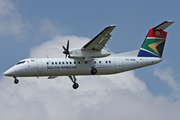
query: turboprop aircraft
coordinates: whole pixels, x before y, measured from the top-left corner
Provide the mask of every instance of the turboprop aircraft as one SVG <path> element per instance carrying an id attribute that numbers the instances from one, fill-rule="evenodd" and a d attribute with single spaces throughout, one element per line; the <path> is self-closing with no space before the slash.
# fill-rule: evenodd
<path id="1" fill-rule="evenodd" d="M 167 34 L 164 30 L 175 21 L 166 21 L 155 27 L 150 29 L 140 49 L 124 53 L 116 54 L 111 55 L 110 51 L 103 49 L 110 38 L 112 30 L 117 26 L 114 25 L 108 26 L 101 32 L 81 48 L 75 49 L 69 49 L 69 39 L 67 43 L 67 47 L 62 46 L 64 50 L 63 53 L 65 54 L 65 58 L 30 58 L 21 60 L 15 65 L 9 69 L 3 74 L 6 76 L 10 76 L 14 78 L 14 82 L 16 85 L 19 81 L 16 77 L 37 77 L 46 76 L 50 79 L 53 79 L 59 76 L 68 76 L 73 83 L 73 88 L 76 89 L 80 86 L 79 85 L 75 76 L 84 75 L 103 75 L 119 73 L 139 68 L 151 65 L 153 65 L 162 61 L 162 56 L 165 43 Z"/>

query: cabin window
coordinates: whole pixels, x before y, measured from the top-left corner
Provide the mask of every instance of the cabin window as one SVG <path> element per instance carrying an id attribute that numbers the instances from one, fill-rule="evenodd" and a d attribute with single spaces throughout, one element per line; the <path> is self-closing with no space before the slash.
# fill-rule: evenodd
<path id="1" fill-rule="evenodd" d="M 64 64 L 64 62 L 61 63 Z"/>
<path id="2" fill-rule="evenodd" d="M 57 65 L 57 62 L 54 63 Z"/>
<path id="3" fill-rule="evenodd" d="M 101 64 L 101 61 L 98 62 Z"/>
<path id="4" fill-rule="evenodd" d="M 68 62 L 65 63 L 68 64 Z"/>
<path id="5" fill-rule="evenodd" d="M 93 62 L 96 64 L 96 61 Z"/>
<path id="6" fill-rule="evenodd" d="M 111 61 L 108 62 L 111 63 Z"/>
<path id="7" fill-rule="evenodd" d="M 104 62 L 109 63 L 107 61 Z"/>
<path id="8" fill-rule="evenodd" d="M 58 63 L 61 64 L 61 62 Z"/>
<path id="9" fill-rule="evenodd" d="M 78 64 L 80 64 L 80 61 L 78 61 Z"/>
<path id="10" fill-rule="evenodd" d="M 75 64 L 76 64 L 75 60 L 74 63 Z"/>
<path id="11" fill-rule="evenodd" d="M 47 64 L 48 65 L 49 65 L 48 61 Z"/>
<path id="12" fill-rule="evenodd" d="M 72 62 L 68 62 L 71 64 L 72 64 Z"/>
<path id="13" fill-rule="evenodd" d="M 52 62 L 52 66 L 54 63 L 55 62 Z"/>
<path id="14" fill-rule="evenodd" d="M 87 64 L 87 61 L 85 61 L 85 64 Z"/>

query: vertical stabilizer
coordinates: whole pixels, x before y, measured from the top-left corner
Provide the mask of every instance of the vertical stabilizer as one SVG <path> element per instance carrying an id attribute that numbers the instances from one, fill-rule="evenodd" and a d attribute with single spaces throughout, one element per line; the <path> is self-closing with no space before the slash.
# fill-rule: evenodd
<path id="1" fill-rule="evenodd" d="M 165 43 L 167 34 L 168 33 L 164 31 L 167 27 L 173 23 L 175 21 L 166 21 L 164 22 L 159 25 L 155 27 L 150 29 L 149 32 L 146 37 L 143 44 L 140 49 L 139 54 L 138 52 L 138 57 L 159 57 L 161 58 L 162 56 Z"/>

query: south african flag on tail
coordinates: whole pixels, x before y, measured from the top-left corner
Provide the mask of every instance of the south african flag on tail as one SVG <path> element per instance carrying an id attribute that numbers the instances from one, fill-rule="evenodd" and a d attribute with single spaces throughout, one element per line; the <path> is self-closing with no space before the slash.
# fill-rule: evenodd
<path id="1" fill-rule="evenodd" d="M 175 21 L 166 21 L 164 22 L 159 25 L 155 27 L 150 29 L 149 32 L 146 37 L 143 44 L 142 45 L 138 54 L 138 57 L 159 57 L 161 58 L 162 56 L 164 47 L 167 34 L 168 33 L 164 31 L 167 27 L 173 23 Z"/>

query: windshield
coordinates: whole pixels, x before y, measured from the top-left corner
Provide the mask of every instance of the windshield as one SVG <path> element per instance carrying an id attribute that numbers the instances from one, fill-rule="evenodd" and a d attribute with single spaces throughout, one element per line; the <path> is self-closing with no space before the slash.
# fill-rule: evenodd
<path id="1" fill-rule="evenodd" d="M 16 64 L 17 65 L 22 64 L 26 62 L 27 61 L 21 61 Z"/>

